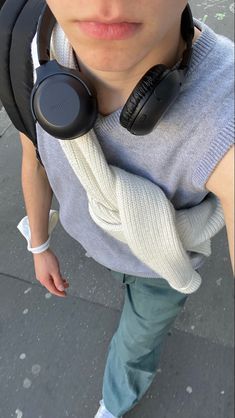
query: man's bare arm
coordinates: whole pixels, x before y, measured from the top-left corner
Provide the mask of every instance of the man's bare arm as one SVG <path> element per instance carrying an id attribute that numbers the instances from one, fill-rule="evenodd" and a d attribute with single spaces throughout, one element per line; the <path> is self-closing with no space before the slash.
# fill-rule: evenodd
<path id="1" fill-rule="evenodd" d="M 32 142 L 28 137 L 21 133 L 20 134 L 20 138 L 22 146 L 22 169 L 21 173 L 22 187 L 25 203 L 27 215 L 28 215 L 31 233 L 31 246 L 36 247 L 41 245 L 47 241 L 48 237 L 48 225 L 49 211 L 50 211 L 53 194 L 45 170 L 36 158 L 35 148 Z"/>
<path id="2" fill-rule="evenodd" d="M 232 265 L 234 274 L 234 145 L 227 153 L 217 166 L 212 174 L 209 179 L 206 185 L 207 189 L 216 195 L 220 200 L 223 208 L 225 219 L 226 226 L 229 245 L 230 255 Z"/>
<path id="3" fill-rule="evenodd" d="M 36 247 L 45 243 L 48 238 L 48 229 L 49 213 L 53 196 L 53 192 L 50 186 L 45 170 L 37 159 L 35 149 L 33 143 L 24 134 L 20 133 L 20 138 L 22 146 L 22 186 L 27 214 L 29 219 L 29 223 L 31 232 L 31 246 Z M 50 249 L 48 249 L 39 254 L 33 254 L 35 273 L 37 280 L 53 294 L 57 296 L 64 297 L 66 296 L 65 288 L 69 286 L 67 282 L 62 276 L 58 259 Z"/>

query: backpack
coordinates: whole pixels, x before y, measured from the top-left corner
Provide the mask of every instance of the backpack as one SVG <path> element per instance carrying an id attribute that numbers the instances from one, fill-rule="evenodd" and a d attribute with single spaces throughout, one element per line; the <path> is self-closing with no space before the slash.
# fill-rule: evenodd
<path id="1" fill-rule="evenodd" d="M 0 99 L 8 115 L 16 129 L 25 134 L 34 143 L 37 158 L 42 164 L 38 150 L 37 142 L 36 125 L 35 121 L 31 112 L 30 103 L 30 96 L 34 85 L 33 72 L 33 64 L 31 56 L 31 45 L 34 35 L 36 34 L 39 18 L 46 4 L 45 0 L 0 0 L 0 95 Z"/>

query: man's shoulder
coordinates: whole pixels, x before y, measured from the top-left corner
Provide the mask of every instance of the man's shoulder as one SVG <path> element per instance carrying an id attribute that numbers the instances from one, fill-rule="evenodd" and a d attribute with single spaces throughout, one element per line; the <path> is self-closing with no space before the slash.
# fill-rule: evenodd
<path id="1" fill-rule="evenodd" d="M 216 77 L 225 70 L 233 72 L 234 60 L 234 42 L 230 39 L 223 35 L 218 33 L 213 29 L 207 25 L 195 19 L 195 23 L 201 31 L 201 35 L 193 46 L 192 67 L 189 73 L 194 72 L 194 74 L 202 72 L 206 75 L 209 74 L 213 79 L 213 75 Z"/>
<path id="2" fill-rule="evenodd" d="M 192 70 L 188 80 L 193 93 L 196 91 L 196 94 L 200 97 L 199 106 L 203 105 L 208 111 L 214 109 L 220 112 L 222 108 L 229 107 L 234 99 L 234 42 L 225 36 L 217 33 L 207 26 L 206 30 L 194 49 Z"/>
<path id="3" fill-rule="evenodd" d="M 211 58 L 219 65 L 219 68 L 223 68 L 226 67 L 231 69 L 232 71 L 234 64 L 234 42 L 230 39 L 223 35 L 217 34 L 216 35 L 216 41 L 214 53 Z"/>

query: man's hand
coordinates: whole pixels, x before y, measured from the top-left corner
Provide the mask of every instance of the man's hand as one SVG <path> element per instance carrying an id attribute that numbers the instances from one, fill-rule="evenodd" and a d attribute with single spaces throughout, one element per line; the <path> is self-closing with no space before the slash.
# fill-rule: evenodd
<path id="1" fill-rule="evenodd" d="M 35 271 L 36 277 L 39 282 L 49 290 L 49 292 L 57 296 L 64 297 L 66 296 L 66 292 L 64 290 L 60 290 L 60 285 L 64 289 L 68 287 L 69 283 L 61 276 L 59 264 L 58 260 L 52 251 L 49 249 L 39 254 L 33 254 Z"/>

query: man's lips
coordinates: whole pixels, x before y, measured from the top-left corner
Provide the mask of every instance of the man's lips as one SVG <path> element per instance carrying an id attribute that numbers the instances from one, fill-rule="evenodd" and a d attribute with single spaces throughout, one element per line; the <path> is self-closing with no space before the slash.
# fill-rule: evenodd
<path id="1" fill-rule="evenodd" d="M 120 40 L 128 38 L 134 35 L 140 28 L 141 24 L 132 22 L 118 22 L 106 23 L 98 21 L 77 21 L 76 23 L 83 32 L 90 37 L 98 39 L 109 40 Z"/>

